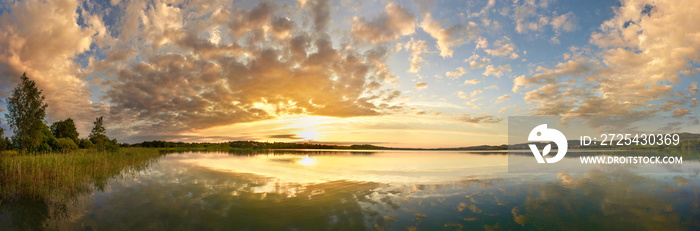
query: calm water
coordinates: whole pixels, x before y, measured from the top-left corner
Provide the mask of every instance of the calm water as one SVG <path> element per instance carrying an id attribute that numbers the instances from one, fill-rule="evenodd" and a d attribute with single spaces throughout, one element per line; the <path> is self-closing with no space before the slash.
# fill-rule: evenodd
<path id="1" fill-rule="evenodd" d="M 108 187 L 64 205 L 47 204 L 39 201 L 17 201 L 0 206 L 0 230 L 16 229 L 107 230 L 524 230 L 586 230 L 595 229 L 656 230 L 700 230 L 700 198 L 699 161 L 684 158 L 683 167 L 667 174 L 638 174 L 634 169 L 596 167 L 588 173 L 526 174 L 511 174 L 507 172 L 508 157 L 503 153 L 492 153 L 393 151 L 371 152 L 323 151 L 276 151 L 257 155 L 235 155 L 224 153 L 184 153 L 167 155 L 144 171 L 111 179 Z"/>

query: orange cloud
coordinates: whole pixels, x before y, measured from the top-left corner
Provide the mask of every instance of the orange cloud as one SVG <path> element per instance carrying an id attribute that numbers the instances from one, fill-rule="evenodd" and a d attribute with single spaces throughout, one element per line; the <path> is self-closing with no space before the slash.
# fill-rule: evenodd
<path id="1" fill-rule="evenodd" d="M 401 36 L 413 34 L 415 30 L 416 17 L 404 8 L 394 3 L 390 3 L 385 6 L 385 11 L 373 20 L 369 20 L 357 18 L 356 17 L 351 30 L 352 35 L 360 40 L 376 43 L 391 41 L 396 39 Z"/>

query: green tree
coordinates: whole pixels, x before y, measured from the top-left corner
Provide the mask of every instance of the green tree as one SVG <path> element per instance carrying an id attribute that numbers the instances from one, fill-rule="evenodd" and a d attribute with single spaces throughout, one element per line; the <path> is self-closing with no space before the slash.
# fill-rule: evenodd
<path id="1" fill-rule="evenodd" d="M 80 141 L 78 140 L 79 134 L 76 127 L 74 121 L 70 118 L 67 119 L 62 121 L 58 121 L 52 124 L 51 127 L 51 131 L 54 137 L 58 139 L 63 138 L 68 138 L 72 140 L 76 144 Z"/>
<path id="2" fill-rule="evenodd" d="M 103 116 L 96 118 L 92 131 L 88 138 L 95 146 L 98 150 L 103 151 L 113 151 L 118 150 L 119 146 L 116 139 L 110 140 L 106 134 L 106 130 L 103 125 Z"/>
<path id="3" fill-rule="evenodd" d="M 41 134 L 41 141 L 39 145 L 32 151 L 36 152 L 45 153 L 52 152 L 55 150 L 57 150 L 58 146 L 57 140 L 53 135 L 50 130 L 50 129 L 47 125 L 43 124 L 42 123 Z"/>
<path id="4" fill-rule="evenodd" d="M 12 141 L 17 148 L 22 152 L 29 151 L 37 151 L 43 140 L 42 131 L 43 121 L 45 117 L 45 110 L 47 106 L 43 101 L 46 98 L 42 95 L 42 91 L 37 88 L 35 82 L 29 79 L 25 73 L 20 78 L 20 83 L 12 92 L 11 97 L 6 100 L 8 111 L 5 116 L 13 132 Z"/>
<path id="5" fill-rule="evenodd" d="M 95 141 L 98 139 L 105 138 L 106 136 L 106 130 L 103 125 L 103 117 L 101 116 L 97 118 L 96 118 L 93 129 L 88 137 L 93 143 L 97 143 Z"/>
<path id="6" fill-rule="evenodd" d="M 9 143 L 7 139 L 7 138 L 4 137 L 4 129 L 0 127 L 0 151 L 4 151 L 9 149 Z"/>

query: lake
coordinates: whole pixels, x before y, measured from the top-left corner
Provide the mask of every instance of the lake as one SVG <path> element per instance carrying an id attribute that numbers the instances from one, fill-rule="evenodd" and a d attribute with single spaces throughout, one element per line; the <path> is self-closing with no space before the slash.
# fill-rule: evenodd
<path id="1" fill-rule="evenodd" d="M 610 168 L 594 166 L 587 173 L 508 173 L 508 157 L 505 152 L 305 150 L 275 150 L 248 154 L 217 152 L 195 152 L 173 153 L 163 157 L 144 170 L 115 177 L 108 181 L 107 186 L 63 204 L 32 200 L 18 200 L 0 204 L 0 230 L 23 229 L 96 230 L 587 230 L 610 229 L 639 230 L 700 230 L 700 161 L 690 158 L 684 159 L 683 167 L 671 173 L 642 173 L 633 168 Z"/>

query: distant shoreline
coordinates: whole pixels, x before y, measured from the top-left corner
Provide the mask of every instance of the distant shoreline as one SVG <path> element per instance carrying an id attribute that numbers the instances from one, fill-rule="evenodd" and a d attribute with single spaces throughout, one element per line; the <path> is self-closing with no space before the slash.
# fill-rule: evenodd
<path id="1" fill-rule="evenodd" d="M 288 142 L 269 142 L 247 141 L 232 141 L 216 143 L 193 143 L 162 141 L 149 141 L 133 144 L 120 144 L 121 147 L 165 148 L 194 149 L 226 149 L 230 148 L 237 149 L 317 149 L 321 150 L 326 149 L 349 150 L 405 150 L 428 151 L 498 151 L 514 149 L 530 150 L 527 143 L 509 145 L 505 144 L 497 145 L 482 145 L 451 148 L 400 148 L 386 147 L 370 144 L 339 145 L 333 144 L 323 144 L 310 142 L 306 143 Z M 579 140 L 568 140 L 569 149 L 619 150 L 624 149 L 630 150 L 643 149 L 647 150 L 670 149 L 700 149 L 700 134 L 686 133 L 680 133 L 680 144 L 674 146 L 654 145 L 641 145 L 607 146 L 595 145 L 581 146 Z"/>

